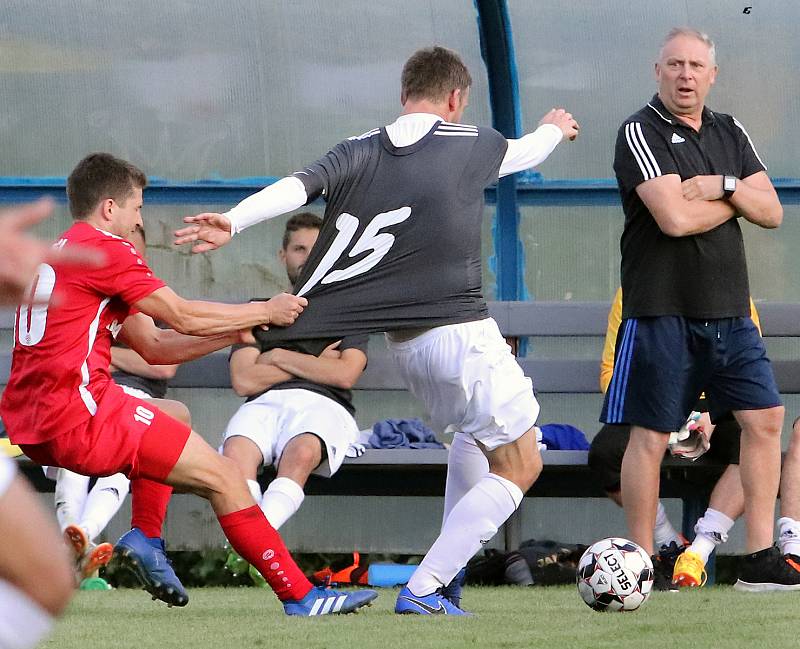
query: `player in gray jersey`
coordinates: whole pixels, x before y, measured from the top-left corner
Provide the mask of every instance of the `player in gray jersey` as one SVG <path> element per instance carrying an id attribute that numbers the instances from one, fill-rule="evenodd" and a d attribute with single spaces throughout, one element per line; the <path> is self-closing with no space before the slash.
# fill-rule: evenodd
<path id="1" fill-rule="evenodd" d="M 392 124 L 343 141 L 321 159 L 243 201 L 226 214 L 207 213 L 185 218 L 190 225 L 176 233 L 176 244 L 194 242 L 195 253 L 219 248 L 248 226 L 299 207 L 323 195 L 328 203 L 320 236 L 296 284 L 298 294 L 309 298 L 308 308 L 289 330 L 266 332 L 275 340 L 321 338 L 333 331 L 343 335 L 383 331 L 408 388 L 428 407 L 433 426 L 441 432 L 460 431 L 462 442 L 451 449 L 448 474 L 449 509 L 438 538 L 397 600 L 396 612 L 464 614 L 439 592 L 511 515 L 542 470 L 533 427 L 539 410 L 529 378 L 525 377 L 487 310 L 482 293 L 480 243 L 485 188 L 502 176 L 533 167 L 544 160 L 563 139 L 577 137 L 578 125 L 567 111 L 555 108 L 544 116 L 537 131 L 512 141 L 492 129 L 459 123 L 468 102 L 471 76 L 458 55 L 442 47 L 418 50 L 404 65 L 401 82 L 403 114 Z M 479 448 L 484 457 L 476 463 L 470 451 Z"/>

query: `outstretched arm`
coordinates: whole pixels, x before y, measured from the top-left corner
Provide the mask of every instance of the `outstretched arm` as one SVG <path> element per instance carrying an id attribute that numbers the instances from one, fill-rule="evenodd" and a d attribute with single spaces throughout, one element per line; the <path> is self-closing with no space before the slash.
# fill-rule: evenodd
<path id="1" fill-rule="evenodd" d="M 176 331 L 157 327 L 150 316 L 139 313 L 128 317 L 125 321 L 119 337 L 132 350 L 112 350 L 112 365 L 120 356 L 114 356 L 115 352 L 135 351 L 147 365 L 144 367 L 157 366 L 173 366 L 202 356 L 240 342 L 249 342 L 253 341 L 250 329 L 207 336 L 196 336 L 183 334 Z M 140 367 L 130 370 L 123 367 L 121 369 L 143 376 L 158 372 Z M 169 378 L 164 371 L 151 378 Z"/>
<path id="2" fill-rule="evenodd" d="M 178 332 L 193 336 L 207 336 L 236 332 L 264 324 L 287 326 L 293 323 L 307 304 L 307 299 L 285 293 L 281 293 L 267 301 L 259 301 L 246 304 L 227 304 L 183 299 L 167 287 L 162 287 L 136 303 L 136 310 L 166 323 Z"/>
<path id="3" fill-rule="evenodd" d="M 194 216 L 186 216 L 183 221 L 192 224 L 175 232 L 175 245 L 194 243 L 192 252 L 199 253 L 217 249 L 228 243 L 235 234 L 250 226 L 286 213 L 301 207 L 307 203 L 308 197 L 303 183 L 294 176 L 288 176 L 246 198 L 225 214 L 213 213 L 204 213 Z"/>
<path id="4" fill-rule="evenodd" d="M 52 265 L 68 264 L 97 267 L 104 263 L 103 256 L 95 250 L 83 249 L 78 246 L 61 247 L 57 244 L 53 246 L 28 234 L 30 229 L 51 214 L 54 202 L 46 199 L 0 213 L 0 304 L 15 304 L 25 298 L 24 294 L 37 272 L 39 265 L 44 262 Z"/>
<path id="5" fill-rule="evenodd" d="M 111 366 L 110 370 L 113 372 L 118 370 L 138 376 L 150 379 L 161 380 L 165 379 L 169 380 L 175 376 L 178 364 L 150 364 L 137 352 L 131 348 L 115 346 L 111 348 Z M 149 319 L 149 315 L 144 317 Z M 129 317 L 138 317 L 135 315 Z"/>
<path id="6" fill-rule="evenodd" d="M 563 109 L 552 109 L 540 120 L 538 129 L 520 138 L 508 140 L 508 148 L 500 167 L 499 176 L 501 177 L 532 168 L 543 162 L 564 138 L 573 140 L 578 136 L 579 126 L 570 113 Z"/>

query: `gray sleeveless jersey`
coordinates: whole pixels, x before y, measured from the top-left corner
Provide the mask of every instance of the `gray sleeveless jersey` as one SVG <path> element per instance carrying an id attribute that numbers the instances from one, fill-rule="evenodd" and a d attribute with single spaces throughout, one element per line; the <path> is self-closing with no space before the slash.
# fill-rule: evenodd
<path id="1" fill-rule="evenodd" d="M 267 335 L 275 340 L 300 339 L 377 332 L 407 328 L 438 326 L 481 319 L 488 315 L 481 284 L 481 232 L 484 213 L 484 189 L 495 181 L 508 144 L 503 136 L 491 128 L 437 122 L 423 138 L 408 146 L 395 148 L 383 127 L 344 141 L 318 161 L 293 175 L 304 183 L 310 202 L 323 193 L 327 203 L 322 230 L 294 289 L 309 300 L 309 305 L 293 325 L 285 329 L 271 328 Z"/>

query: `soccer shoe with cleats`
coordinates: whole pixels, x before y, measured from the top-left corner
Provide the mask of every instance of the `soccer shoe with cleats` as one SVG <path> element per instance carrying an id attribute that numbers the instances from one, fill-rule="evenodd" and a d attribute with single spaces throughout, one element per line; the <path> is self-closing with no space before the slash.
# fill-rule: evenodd
<path id="1" fill-rule="evenodd" d="M 400 592 L 398 596 L 395 608 L 395 613 L 400 614 L 433 615 L 445 615 L 468 616 L 471 615 L 455 605 L 438 591 L 424 596 L 417 596 L 412 593 L 408 587 L 404 587 Z"/>
<path id="2" fill-rule="evenodd" d="M 84 556 L 89 548 L 90 542 L 85 530 L 79 526 L 74 524 L 70 524 L 64 529 L 63 534 L 65 541 L 72 551 L 76 562 L 81 560 Z"/>
<path id="3" fill-rule="evenodd" d="M 97 571 L 102 567 L 107 565 L 112 558 L 114 547 L 109 543 L 102 543 L 98 545 L 91 544 L 89 548 L 79 563 L 79 569 L 82 581 L 83 580 L 96 576 Z"/>
<path id="4" fill-rule="evenodd" d="M 691 550 L 686 550 L 679 556 L 675 562 L 672 579 L 672 583 L 680 587 L 702 587 L 707 582 L 707 575 L 704 562 L 700 556 Z"/>
<path id="5" fill-rule="evenodd" d="M 138 528 L 134 528 L 119 539 L 114 549 L 114 555 L 135 574 L 146 591 L 151 594 L 153 598 L 163 601 L 170 606 L 185 606 L 188 602 L 188 595 L 173 569 L 165 551 L 163 540 L 159 538 L 148 538 Z"/>
<path id="6" fill-rule="evenodd" d="M 743 557 L 740 563 L 740 576 L 733 588 L 739 591 L 748 592 L 791 591 L 800 590 L 800 564 L 790 555 L 782 555 L 777 547 L 771 547 Z"/>
<path id="7" fill-rule="evenodd" d="M 678 587 L 673 582 L 673 574 L 675 565 L 678 558 L 685 548 L 674 541 L 667 545 L 662 545 L 659 550 L 658 554 L 651 557 L 654 569 L 653 590 L 662 591 L 678 592 Z"/>
<path id="8" fill-rule="evenodd" d="M 283 602 L 285 614 L 292 616 L 304 616 L 311 617 L 315 616 L 352 613 L 365 606 L 369 606 L 379 595 L 376 591 L 367 589 L 347 592 L 319 587 L 313 587 L 305 597 L 300 600 L 288 600 Z"/>
<path id="9" fill-rule="evenodd" d="M 461 608 L 462 593 L 466 578 L 466 568 L 462 568 L 456 575 L 448 585 L 443 588 L 441 592 L 442 596 L 449 600 L 456 608 Z"/>

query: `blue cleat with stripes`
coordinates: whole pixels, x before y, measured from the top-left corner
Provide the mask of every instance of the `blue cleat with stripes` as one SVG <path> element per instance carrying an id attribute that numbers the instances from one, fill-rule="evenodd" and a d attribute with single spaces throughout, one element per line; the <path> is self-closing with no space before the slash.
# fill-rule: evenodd
<path id="1" fill-rule="evenodd" d="M 376 591 L 367 589 L 350 592 L 346 592 L 329 589 L 322 587 L 314 587 L 302 600 L 291 600 L 283 602 L 285 614 L 293 616 L 316 616 L 338 614 L 345 614 L 355 612 L 362 607 L 371 605 L 372 601 L 376 599 L 378 595 Z"/>

